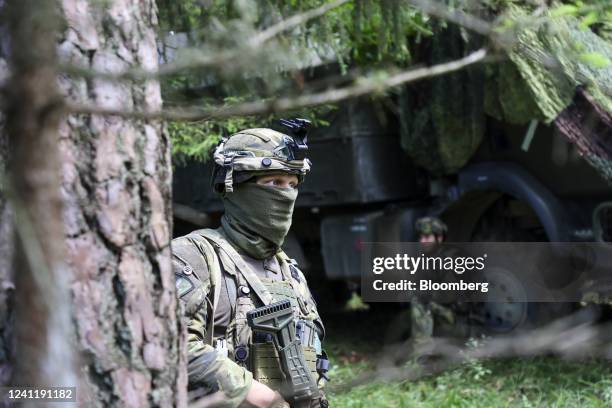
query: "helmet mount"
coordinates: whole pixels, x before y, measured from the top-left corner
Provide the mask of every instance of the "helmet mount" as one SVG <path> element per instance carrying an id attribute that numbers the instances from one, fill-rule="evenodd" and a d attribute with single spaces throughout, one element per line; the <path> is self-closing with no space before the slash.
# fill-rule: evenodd
<path id="1" fill-rule="evenodd" d="M 232 193 L 234 183 L 242 183 L 257 175 L 269 174 L 270 172 L 295 174 L 301 182 L 310 169 L 310 162 L 305 156 L 307 149 L 307 130 L 310 125 L 310 121 L 303 119 L 295 119 L 287 120 L 283 119 L 280 123 L 291 130 L 292 136 L 271 129 L 263 128 L 245 129 L 221 140 L 214 152 L 213 156 L 215 163 L 212 181 L 213 189 L 220 193 Z"/>
<path id="2" fill-rule="evenodd" d="M 307 135 L 308 131 L 311 126 L 310 120 L 299 118 L 293 119 L 280 119 L 280 124 L 289 129 L 292 133 L 292 138 L 288 137 L 285 143 L 289 149 L 291 156 L 290 160 L 302 160 L 305 158 L 305 154 L 308 148 L 307 143 Z"/>

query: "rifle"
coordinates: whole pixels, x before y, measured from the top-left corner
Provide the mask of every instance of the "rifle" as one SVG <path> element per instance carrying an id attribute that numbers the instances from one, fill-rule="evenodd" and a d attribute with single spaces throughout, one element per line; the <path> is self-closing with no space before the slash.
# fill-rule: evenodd
<path id="1" fill-rule="evenodd" d="M 281 393 L 297 405 L 307 403 L 320 397 L 316 381 L 312 377 L 305 361 L 301 342 L 296 336 L 295 324 L 290 300 L 284 300 L 252 310 L 247 313 L 247 320 L 249 325 L 254 332 L 270 334 L 274 345 L 280 358 L 282 372 L 285 378 L 286 389 L 281 390 Z"/>

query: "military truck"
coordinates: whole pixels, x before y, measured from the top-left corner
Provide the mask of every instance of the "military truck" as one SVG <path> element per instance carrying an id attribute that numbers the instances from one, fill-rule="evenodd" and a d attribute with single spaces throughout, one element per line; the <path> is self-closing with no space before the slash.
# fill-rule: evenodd
<path id="1" fill-rule="evenodd" d="M 363 242 L 412 241 L 416 239 L 414 225 L 417 218 L 424 215 L 439 215 L 449 226 L 448 241 L 608 242 L 612 241 L 612 94 L 609 89 L 612 67 L 596 69 L 573 59 L 559 43 L 577 39 L 612 57 L 612 46 L 591 32 L 578 31 L 573 22 L 558 22 L 557 42 L 542 39 L 529 29 L 519 36 L 522 46 L 509 51 L 507 61 L 493 66 L 479 66 L 400 89 L 384 100 L 358 99 L 341 104 L 328 118 L 330 126 L 313 129 L 309 138 L 309 156 L 314 164 L 311 173 L 301 187 L 294 217 L 294 236 L 288 240 L 288 252 L 305 264 L 304 251 L 311 262 L 310 274 L 330 281 L 358 283 L 360 278 L 360 252 Z M 174 194 L 178 229 L 198 214 L 218 215 L 222 208 L 219 199 L 210 193 L 209 182 L 212 163 L 190 162 L 175 169 Z M 484 322 L 492 331 L 506 333 L 568 309 L 568 305 L 550 304 L 514 303 L 484 304 L 479 311 Z M 559 66 L 552 67 L 532 58 L 534 49 L 555 57 Z M 521 283 L 508 276 L 506 287 L 510 298 Z M 448 54 L 469 52 L 472 45 L 464 43 L 454 46 Z M 421 58 L 434 64 L 436 56 L 424 53 Z M 446 27 L 450 39 L 459 37 Z M 440 33 L 433 38 L 444 42 L 444 35 Z"/>

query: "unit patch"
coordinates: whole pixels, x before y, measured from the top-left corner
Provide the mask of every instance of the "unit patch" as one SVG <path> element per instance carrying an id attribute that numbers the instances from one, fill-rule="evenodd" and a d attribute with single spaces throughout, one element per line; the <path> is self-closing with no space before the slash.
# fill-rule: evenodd
<path id="1" fill-rule="evenodd" d="M 194 285 L 190 280 L 183 276 L 177 274 L 176 277 L 176 286 L 179 297 L 181 297 L 185 295 L 191 291 L 194 287 Z"/>

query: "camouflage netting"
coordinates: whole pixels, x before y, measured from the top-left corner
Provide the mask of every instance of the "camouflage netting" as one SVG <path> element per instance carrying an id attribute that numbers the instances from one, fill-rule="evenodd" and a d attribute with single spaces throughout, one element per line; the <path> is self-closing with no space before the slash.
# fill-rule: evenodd
<path id="1" fill-rule="evenodd" d="M 484 135 L 485 123 L 482 87 L 472 85 L 484 82 L 484 69 L 480 66 L 467 68 L 459 72 L 435 78 L 417 85 L 404 89 L 400 96 L 401 143 L 403 148 L 416 164 L 435 174 L 451 174 L 464 166 L 480 144 Z M 431 46 L 425 59 L 434 64 L 460 58 L 476 48 L 475 44 L 465 40 L 460 30 L 453 26 L 439 26 L 435 31 Z"/>
<path id="2" fill-rule="evenodd" d="M 566 137 L 576 145 L 578 150 L 589 163 L 607 180 L 612 183 L 612 111 L 607 111 L 594 101 L 592 97 L 580 87 L 571 104 L 558 115 L 554 122 L 556 128 Z"/>
<path id="3" fill-rule="evenodd" d="M 612 60 L 612 43 L 594 33 L 589 28 L 580 28 L 577 18 L 567 16 L 554 18 L 549 16 L 549 21 L 531 29 L 529 25 L 518 28 L 518 42 L 508 54 L 509 61 L 483 67 L 475 67 L 407 88 L 400 96 L 402 146 L 415 163 L 436 174 L 447 174 L 455 172 L 467 162 L 482 140 L 485 123 L 484 113 L 504 122 L 515 124 L 526 124 L 533 120 L 554 124 L 559 131 L 576 145 L 581 154 L 607 179 L 612 181 L 612 128 L 609 123 L 612 110 L 612 65 L 597 67 L 599 61 Z M 429 53 L 419 60 L 436 63 L 462 57 L 475 48 L 458 29 L 451 27 L 438 27 L 434 32 Z M 507 14 L 514 21 L 525 22 L 529 12 L 512 5 Z"/>
<path id="4" fill-rule="evenodd" d="M 580 28 L 578 19 L 571 17 L 551 18 L 550 22 L 533 29 L 522 29 L 518 35 L 518 43 L 509 55 L 510 59 L 519 70 L 546 122 L 551 122 L 572 102 L 577 86 L 585 86 L 595 102 L 612 113 L 612 65 L 601 67 L 589 62 L 589 57 L 595 55 L 610 59 L 612 55 L 612 45 L 587 28 Z M 523 19 L 527 15 L 516 7 L 509 15 L 514 19 Z"/>
<path id="5" fill-rule="evenodd" d="M 572 17 L 556 17 L 538 27 L 519 30 L 518 43 L 509 54 L 510 63 L 502 64 L 488 77 L 485 111 L 492 116 L 511 123 L 526 123 L 534 119 L 554 124 L 559 131 L 577 146 L 579 153 L 607 179 L 612 182 L 612 131 L 610 118 L 612 113 L 612 63 L 602 67 L 596 61 L 612 60 L 612 43 L 600 37 L 587 28 L 580 28 L 578 20 Z M 524 20 L 527 15 L 521 8 L 514 7 L 509 10 L 509 16 L 516 21 Z"/>
<path id="6" fill-rule="evenodd" d="M 512 62 L 503 62 L 496 66 L 487 66 L 487 76 L 485 84 L 485 112 L 489 115 L 499 120 L 513 124 L 525 124 L 529 122 L 533 119 L 544 121 L 544 118 L 533 97 L 530 89 L 527 84 L 522 78 L 520 72 Z"/>

